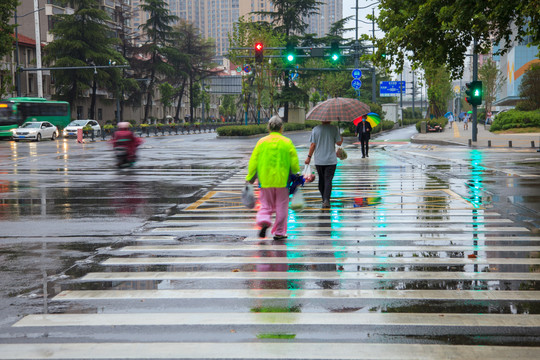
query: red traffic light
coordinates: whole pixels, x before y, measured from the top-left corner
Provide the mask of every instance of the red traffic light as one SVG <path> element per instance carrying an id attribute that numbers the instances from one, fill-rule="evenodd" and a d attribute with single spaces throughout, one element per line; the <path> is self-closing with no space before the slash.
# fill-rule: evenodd
<path id="1" fill-rule="evenodd" d="M 261 63 L 262 62 L 264 57 L 263 50 L 264 50 L 263 43 L 261 42 L 257 42 L 254 47 L 255 51 L 255 60 L 257 63 Z"/>

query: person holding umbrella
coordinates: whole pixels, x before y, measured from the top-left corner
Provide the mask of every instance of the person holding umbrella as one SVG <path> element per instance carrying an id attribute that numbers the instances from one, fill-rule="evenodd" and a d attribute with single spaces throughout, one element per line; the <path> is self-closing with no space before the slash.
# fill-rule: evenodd
<path id="1" fill-rule="evenodd" d="M 306 120 L 312 120 L 321 121 L 321 124 L 313 128 L 310 139 L 310 146 L 307 157 L 305 161 L 306 165 L 310 164 L 313 155 L 319 179 L 318 187 L 322 198 L 323 208 L 329 208 L 332 188 L 332 183 L 337 165 L 337 159 L 335 145 L 341 146 L 343 142 L 343 138 L 339 133 L 339 129 L 329 123 L 332 121 L 340 121 L 352 121 L 360 116 L 369 113 L 370 107 L 356 99 L 335 97 L 324 101 L 310 110 L 306 116 Z"/>
<path id="2" fill-rule="evenodd" d="M 283 124 L 280 116 L 273 116 L 268 123 L 269 134 L 258 141 L 249 160 L 248 173 L 245 180 L 253 184 L 257 178 L 260 186 L 260 199 L 261 206 L 256 217 L 256 224 L 260 226 L 259 237 L 265 238 L 267 230 L 272 225 L 271 216 L 275 212 L 275 222 L 271 232 L 274 236 L 274 240 L 282 240 L 287 238 L 287 223 L 289 200 L 288 180 L 291 173 L 295 174 L 300 171 L 297 153 L 293 143 L 290 139 L 282 135 L 283 129 Z"/>
<path id="3" fill-rule="evenodd" d="M 343 138 L 336 127 L 330 124 L 330 121 L 328 120 L 313 128 L 310 138 L 310 148 L 304 164 L 310 164 L 312 156 L 316 157 L 314 161 L 318 176 L 318 186 L 322 199 L 322 208 L 329 208 L 332 188 L 333 179 L 337 165 L 337 159 L 335 145 L 341 146 L 343 142 Z"/>
<path id="4" fill-rule="evenodd" d="M 361 121 L 357 124 L 355 134 L 359 139 L 361 144 L 362 158 L 368 157 L 369 144 L 370 136 L 372 129 L 371 123 L 366 120 L 367 115 L 362 117 Z"/>

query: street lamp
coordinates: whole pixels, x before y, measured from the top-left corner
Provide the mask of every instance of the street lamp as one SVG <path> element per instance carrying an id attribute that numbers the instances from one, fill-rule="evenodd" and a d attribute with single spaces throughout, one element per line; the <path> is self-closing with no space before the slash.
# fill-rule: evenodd
<path id="1" fill-rule="evenodd" d="M 30 12 L 20 16 L 17 15 L 16 9 L 14 13 L 15 34 L 16 50 L 15 54 L 16 60 L 16 81 L 17 93 L 17 97 L 21 97 L 20 80 L 20 76 L 19 65 L 20 67 L 19 58 L 19 54 L 18 31 L 18 19 L 42 10 L 46 7 L 41 7 L 43 8 L 36 9 Z M 40 39 L 36 39 L 36 50 L 41 44 Z M 41 68 L 41 65 L 37 66 Z"/>

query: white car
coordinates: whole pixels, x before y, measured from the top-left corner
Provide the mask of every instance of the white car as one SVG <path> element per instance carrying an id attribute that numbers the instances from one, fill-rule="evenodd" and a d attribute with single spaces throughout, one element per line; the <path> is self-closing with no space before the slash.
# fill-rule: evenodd
<path id="1" fill-rule="evenodd" d="M 76 138 L 78 129 L 82 129 L 87 126 L 91 126 L 94 131 L 94 136 L 98 137 L 101 133 L 101 129 L 99 123 L 94 120 L 75 120 L 71 122 L 64 128 L 63 133 L 64 137 L 68 137 L 72 136 Z"/>
<path id="2" fill-rule="evenodd" d="M 49 122 L 44 121 L 42 122 L 27 122 L 23 124 L 18 128 L 14 129 L 13 134 L 13 138 L 16 142 L 20 140 L 34 140 L 39 142 L 43 139 L 48 139 L 55 140 L 59 133 L 57 127 Z"/>

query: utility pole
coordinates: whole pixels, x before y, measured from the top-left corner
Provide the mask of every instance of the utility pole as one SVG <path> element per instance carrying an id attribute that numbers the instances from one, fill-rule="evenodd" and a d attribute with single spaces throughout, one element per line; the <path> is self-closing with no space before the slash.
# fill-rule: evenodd
<path id="1" fill-rule="evenodd" d="M 412 74 L 412 106 L 413 118 L 415 118 L 415 74 L 413 69 Z"/>
<path id="2" fill-rule="evenodd" d="M 402 127 L 403 125 L 403 90 L 402 86 L 403 78 L 403 74 L 401 71 L 401 77 L 400 75 L 401 80 L 399 85 L 400 91 L 400 108 L 401 120 L 400 122 Z"/>
<path id="3" fill-rule="evenodd" d="M 36 45 L 36 68 L 42 68 L 41 57 L 41 43 L 40 32 L 39 13 L 38 0 L 34 0 L 34 14 Z M 43 92 L 42 71 L 38 69 L 37 74 L 37 87 L 38 97 L 43 98 Z"/>
<path id="4" fill-rule="evenodd" d="M 473 81 L 477 81 L 478 71 L 478 55 L 476 51 L 477 41 L 476 37 L 474 38 L 473 47 Z M 477 105 L 473 105 L 472 108 L 473 113 L 472 136 L 472 142 L 477 142 Z"/>
<path id="5" fill-rule="evenodd" d="M 376 79 L 375 68 L 373 65 L 372 70 L 372 102 L 375 103 L 376 103 Z M 374 7 L 372 10 L 372 17 L 373 15 L 372 22 L 372 32 L 373 38 L 374 40 L 375 38 L 375 33 L 374 14 Z M 375 54 L 374 41 L 373 39 L 373 53 L 374 54 Z"/>

